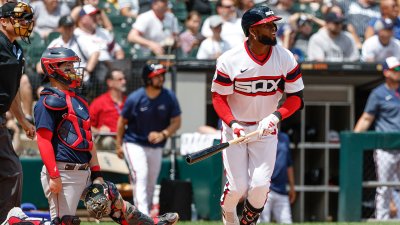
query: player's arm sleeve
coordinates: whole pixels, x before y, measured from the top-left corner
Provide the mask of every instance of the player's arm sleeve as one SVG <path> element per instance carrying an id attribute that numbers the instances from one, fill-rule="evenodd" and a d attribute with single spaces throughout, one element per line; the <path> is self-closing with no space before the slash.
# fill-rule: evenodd
<path id="1" fill-rule="evenodd" d="M 235 119 L 229 106 L 227 102 L 227 96 L 225 95 L 221 95 L 215 92 L 213 92 L 212 95 L 212 102 L 215 110 L 217 114 L 224 122 L 230 126 L 235 120 Z"/>
<path id="2" fill-rule="evenodd" d="M 133 115 L 137 112 L 134 109 L 135 101 L 134 97 L 130 96 L 129 96 L 126 101 L 121 111 L 120 116 L 123 118 L 128 120 L 131 119 L 132 115 Z"/>
<path id="3" fill-rule="evenodd" d="M 375 116 L 377 113 L 379 109 L 379 98 L 377 94 L 374 93 L 376 92 L 371 92 L 371 93 L 368 98 L 367 101 L 364 111 L 365 112 L 371 115 Z"/>
<path id="4" fill-rule="evenodd" d="M 56 164 L 56 161 L 53 147 L 51 142 L 53 133 L 49 130 L 45 128 L 41 128 L 37 130 L 37 140 L 38 146 L 42 160 L 49 174 L 50 178 L 54 179 L 60 177 L 60 174 Z"/>

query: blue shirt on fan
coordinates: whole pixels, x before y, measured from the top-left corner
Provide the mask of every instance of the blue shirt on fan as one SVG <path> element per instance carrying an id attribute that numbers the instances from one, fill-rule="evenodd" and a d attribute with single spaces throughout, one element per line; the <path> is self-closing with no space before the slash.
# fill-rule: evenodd
<path id="1" fill-rule="evenodd" d="M 280 194 L 284 194 L 287 195 L 288 193 L 286 189 L 286 186 L 288 182 L 288 179 L 287 168 L 292 166 L 293 164 L 291 156 L 290 146 L 289 148 L 290 142 L 289 137 L 286 133 L 282 132 L 278 132 L 278 144 L 277 149 L 276 160 L 274 170 L 272 175 L 270 189 Z"/>
<path id="2" fill-rule="evenodd" d="M 148 140 L 148 136 L 151 131 L 155 131 L 160 132 L 168 127 L 171 119 L 181 114 L 181 110 L 177 99 L 175 95 L 172 91 L 163 88 L 159 96 L 153 99 L 149 98 L 147 95 L 144 87 L 142 87 L 132 93 L 128 96 L 121 113 L 122 117 L 128 120 L 128 126 L 125 132 L 124 141 L 138 144 L 143 146 L 154 147 L 164 147 L 166 141 L 156 144 L 151 144 Z"/>

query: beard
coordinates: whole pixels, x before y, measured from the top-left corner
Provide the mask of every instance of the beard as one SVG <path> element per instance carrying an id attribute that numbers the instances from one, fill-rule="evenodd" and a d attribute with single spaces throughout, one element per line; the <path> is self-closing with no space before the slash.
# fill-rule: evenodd
<path id="1" fill-rule="evenodd" d="M 266 45 L 275 46 L 277 43 L 277 39 L 275 38 L 270 38 L 266 36 L 260 36 L 262 35 L 258 36 L 258 41 L 263 44 Z"/>

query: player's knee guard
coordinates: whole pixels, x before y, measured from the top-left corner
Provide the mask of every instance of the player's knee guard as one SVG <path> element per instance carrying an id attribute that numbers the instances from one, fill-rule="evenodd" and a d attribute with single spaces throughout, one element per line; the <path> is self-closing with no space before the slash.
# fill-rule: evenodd
<path id="1" fill-rule="evenodd" d="M 253 225 L 257 224 L 257 221 L 260 216 L 261 212 L 262 212 L 264 207 L 258 209 L 254 208 L 246 199 L 244 206 L 241 219 L 240 220 L 240 225 Z"/>

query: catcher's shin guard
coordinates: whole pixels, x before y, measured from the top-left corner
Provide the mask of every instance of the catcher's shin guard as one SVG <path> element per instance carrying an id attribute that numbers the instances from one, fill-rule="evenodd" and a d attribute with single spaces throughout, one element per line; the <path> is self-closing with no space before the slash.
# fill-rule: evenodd
<path id="1" fill-rule="evenodd" d="M 261 212 L 262 212 L 264 207 L 263 207 L 259 209 L 254 208 L 246 199 L 244 206 L 243 213 L 242 211 L 242 216 L 240 220 L 240 225 L 256 225 L 257 223 L 257 221 L 260 216 Z"/>
<path id="2" fill-rule="evenodd" d="M 125 206 L 123 210 L 123 214 L 125 218 L 125 221 L 121 221 L 121 224 L 136 225 L 154 225 L 154 223 L 153 219 L 146 215 L 140 212 L 136 207 L 132 205 L 128 202 L 125 202 Z"/>

